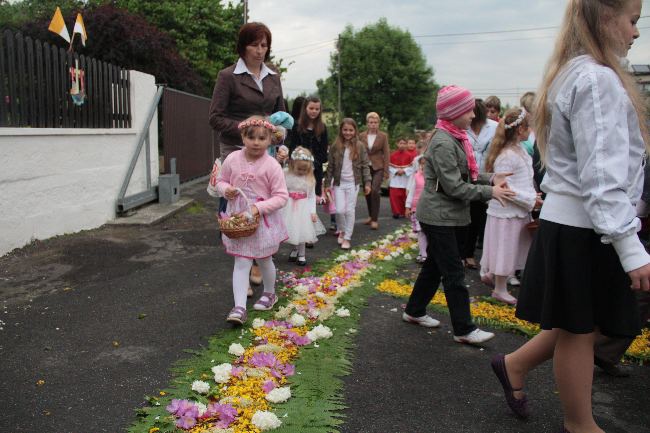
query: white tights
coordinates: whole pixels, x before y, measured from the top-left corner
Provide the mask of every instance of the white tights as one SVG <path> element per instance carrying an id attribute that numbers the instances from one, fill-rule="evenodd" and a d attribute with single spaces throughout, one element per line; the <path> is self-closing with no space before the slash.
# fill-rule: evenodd
<path id="1" fill-rule="evenodd" d="M 233 282 L 233 291 L 235 306 L 246 308 L 247 292 L 249 285 L 249 274 L 254 260 L 241 257 L 235 257 L 234 267 L 232 280 Z M 275 293 L 276 268 L 271 257 L 260 259 L 255 259 L 261 271 L 264 287 L 264 292 Z"/>

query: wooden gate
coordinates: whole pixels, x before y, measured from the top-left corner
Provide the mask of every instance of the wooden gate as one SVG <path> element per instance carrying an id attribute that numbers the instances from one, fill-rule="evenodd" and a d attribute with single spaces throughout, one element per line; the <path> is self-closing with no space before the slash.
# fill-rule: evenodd
<path id="1" fill-rule="evenodd" d="M 215 153 L 216 142 L 213 131 L 208 122 L 210 99 L 172 89 L 165 88 L 162 100 L 161 121 L 161 155 L 164 155 L 164 173 L 170 173 L 170 162 L 171 158 L 176 158 L 176 171 L 183 182 L 209 174 L 212 168 L 213 163 L 218 154 L 218 149 Z"/>

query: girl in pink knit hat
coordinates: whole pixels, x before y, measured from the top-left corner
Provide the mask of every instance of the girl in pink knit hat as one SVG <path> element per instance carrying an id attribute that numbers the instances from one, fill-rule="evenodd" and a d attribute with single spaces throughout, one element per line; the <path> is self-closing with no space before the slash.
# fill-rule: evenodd
<path id="1" fill-rule="evenodd" d="M 453 327 L 453 339 L 460 343 L 478 344 L 493 338 L 495 334 L 478 329 L 472 320 L 469 305 L 469 296 L 464 280 L 464 267 L 461 260 L 459 243 L 462 237 L 458 230 L 470 223 L 469 205 L 471 201 L 479 200 L 486 201 L 492 198 L 502 203 L 508 198 L 514 196 L 505 183 L 508 173 L 492 174 L 479 172 L 466 131 L 474 116 L 474 98 L 468 90 L 455 86 L 449 86 L 439 90 L 436 108 L 438 117 L 435 134 L 423 155 L 425 184 L 416 208 L 416 217 L 428 241 L 427 255 L 402 317 L 404 321 L 427 327 L 439 327 L 439 321 L 427 315 L 426 309 L 442 280 Z"/>

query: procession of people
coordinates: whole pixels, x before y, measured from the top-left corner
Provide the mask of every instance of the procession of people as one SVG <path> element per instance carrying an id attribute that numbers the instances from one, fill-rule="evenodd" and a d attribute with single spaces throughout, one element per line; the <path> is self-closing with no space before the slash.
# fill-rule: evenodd
<path id="1" fill-rule="evenodd" d="M 635 24 L 641 15 L 641 1 L 571 0 L 539 92 L 522 94 L 520 106 L 503 110 L 498 95 L 479 100 L 467 89 L 453 84 L 437 91 L 436 122 L 426 137 L 400 136 L 393 140 L 381 128 L 381 113 L 367 112 L 364 126 L 342 115 L 334 137 L 329 137 L 322 116 L 324 107 L 318 96 L 296 99 L 288 116 L 277 73 L 266 65 L 271 49 L 271 31 L 261 22 L 243 25 L 237 47 L 240 60 L 219 73 L 210 112 L 210 123 L 221 136 L 221 164 L 216 164 L 210 181 L 225 204 L 223 219 L 244 215 L 262 221 L 252 235 L 241 237 L 222 236 L 226 252 L 235 257 L 233 276 L 234 306 L 226 320 L 241 325 L 247 321 L 246 289 L 253 283 L 262 283 L 265 290 L 252 307 L 257 310 L 271 310 L 276 302 L 274 260 L 289 260 L 303 267 L 308 261 L 306 247 L 318 248 L 318 236 L 329 236 L 316 210 L 322 204 L 333 215 L 332 230 L 342 250 L 352 249 L 355 229 L 378 229 L 382 182 L 388 182 L 392 218 L 407 218 L 418 238 L 420 271 L 402 316 L 403 321 L 427 328 L 439 327 L 439 320 L 427 314 L 427 306 L 441 285 L 449 307 L 454 341 L 480 346 L 496 336 L 474 325 L 465 278 L 466 269 L 477 269 L 493 301 L 515 306 L 517 318 L 540 324 L 542 332 L 510 354 L 497 354 L 490 364 L 503 389 L 506 403 L 518 417 L 527 418 L 532 410 L 524 390 L 527 373 L 551 358 L 564 414 L 563 432 L 601 432 L 592 415 L 591 391 L 594 363 L 613 375 L 621 372 L 616 367 L 626 347 L 647 323 L 650 285 L 650 257 L 638 234 L 648 211 L 644 183 L 646 150 L 650 147 L 647 116 L 641 96 L 623 62 L 639 32 Z M 359 228 L 355 208 L 360 195 L 365 196 L 368 212 Z M 281 242 L 289 242 L 294 248 L 288 258 L 277 255 Z M 250 270 L 254 260 L 261 269 L 261 282 Z"/>

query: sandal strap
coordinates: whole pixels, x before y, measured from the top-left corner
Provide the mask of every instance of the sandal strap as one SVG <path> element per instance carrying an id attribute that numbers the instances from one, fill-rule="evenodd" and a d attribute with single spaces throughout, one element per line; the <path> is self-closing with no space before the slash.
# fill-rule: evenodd
<path id="1" fill-rule="evenodd" d="M 247 314 L 246 309 L 240 306 L 236 306 L 229 311 L 229 315 L 238 314 L 241 316 L 239 317 L 243 317 Z"/>
<path id="2" fill-rule="evenodd" d="M 262 294 L 256 303 L 256 304 L 261 305 L 265 307 L 269 307 L 274 303 L 276 298 L 276 294 L 275 293 L 267 292 L 263 292 Z"/>

